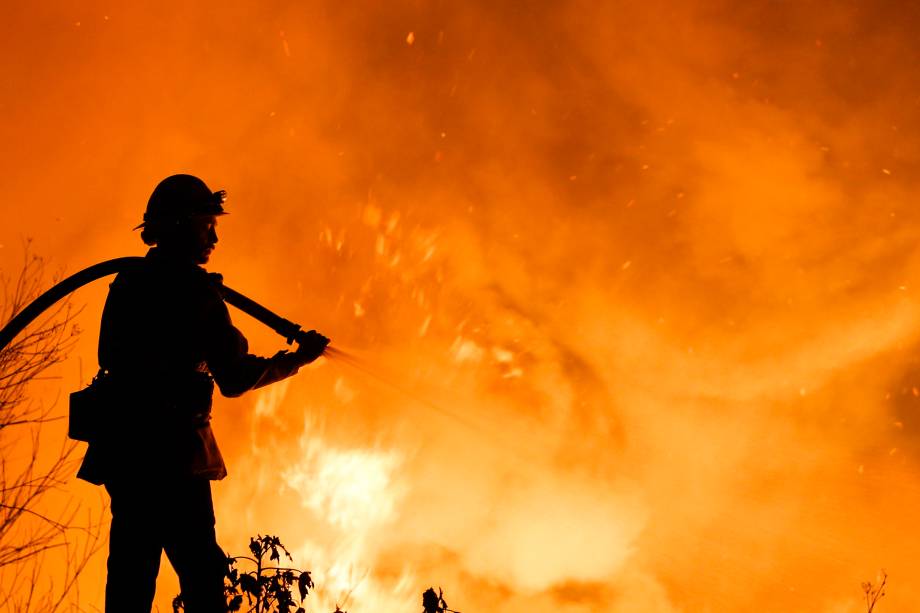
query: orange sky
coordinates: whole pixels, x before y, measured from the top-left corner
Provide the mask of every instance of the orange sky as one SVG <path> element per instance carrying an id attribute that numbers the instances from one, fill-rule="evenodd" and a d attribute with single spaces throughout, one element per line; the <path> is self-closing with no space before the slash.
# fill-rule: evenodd
<path id="1" fill-rule="evenodd" d="M 886 568 L 891 584 L 877 612 L 920 608 L 918 545 L 920 389 L 916 181 L 919 158 L 918 10 L 895 2 L 838 2 L 451 3 L 416 1 L 395 3 L 142 3 L 61 2 L 7 7 L 2 29 L 0 269 L 15 272 L 23 240 L 69 273 L 106 258 L 144 253 L 134 227 L 155 184 L 169 173 L 191 172 L 230 194 L 210 269 L 222 272 L 228 284 L 331 338 L 413 393 L 474 423 L 470 428 L 331 359 L 270 390 L 216 403 L 214 423 L 231 475 L 215 487 L 220 542 L 238 553 L 254 533 L 278 533 L 302 566 L 317 571 L 316 610 L 343 603 L 350 612 L 414 610 L 424 587 L 441 585 L 459 611 L 539 612 L 860 611 L 860 583 Z M 78 293 L 83 337 L 45 396 L 71 391 L 91 375 L 105 282 Z M 241 314 L 234 316 L 257 352 L 272 354 L 282 342 Z M 80 585 L 83 610 L 101 607 L 102 555 Z M 66 493 L 98 509 L 98 490 L 75 480 Z M 165 612 L 177 582 L 164 569 L 157 601 Z"/>

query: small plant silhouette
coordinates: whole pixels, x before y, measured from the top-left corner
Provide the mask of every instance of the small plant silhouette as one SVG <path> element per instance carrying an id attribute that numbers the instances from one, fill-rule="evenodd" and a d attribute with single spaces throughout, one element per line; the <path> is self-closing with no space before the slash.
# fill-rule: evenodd
<path id="1" fill-rule="evenodd" d="M 265 535 L 258 535 L 250 540 L 249 549 L 252 556 L 227 557 L 228 568 L 225 579 L 225 594 L 228 600 L 227 605 L 229 611 L 244 611 L 248 613 L 305 613 L 303 601 L 314 586 L 310 572 L 288 567 L 279 566 L 282 554 L 289 560 L 293 561 L 291 556 L 277 536 Z M 181 594 L 173 599 L 173 613 L 185 610 Z M 255 567 L 247 571 L 241 571 L 237 566 L 241 561 Z M 293 593 L 296 586 L 297 598 Z"/>
<path id="2" fill-rule="evenodd" d="M 434 589 L 430 588 L 424 592 L 422 597 L 423 609 L 423 613 L 459 613 L 461 612 L 450 609 L 443 596 L 443 592 L 440 587 L 437 594 Z"/>
<path id="3" fill-rule="evenodd" d="M 885 594 L 884 590 L 886 585 L 888 576 L 884 569 L 880 571 L 878 579 L 878 585 L 875 585 L 871 582 L 863 582 L 862 587 L 867 608 L 867 613 L 873 613 L 875 607 L 877 603 Z"/>

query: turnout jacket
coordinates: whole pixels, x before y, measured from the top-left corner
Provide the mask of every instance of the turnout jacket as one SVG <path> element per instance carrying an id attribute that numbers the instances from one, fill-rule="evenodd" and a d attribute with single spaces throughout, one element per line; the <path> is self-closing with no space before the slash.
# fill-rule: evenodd
<path id="1" fill-rule="evenodd" d="M 219 291 L 219 277 L 190 262 L 172 259 L 154 246 L 139 267 L 118 274 L 112 282 L 102 316 L 99 344 L 99 365 L 111 382 L 112 393 L 102 434 L 91 443 L 77 476 L 98 485 L 122 478 L 197 476 L 222 480 L 227 470 L 210 427 L 211 400 L 215 381 L 222 394 L 232 397 L 295 374 L 302 363 L 297 355 L 283 351 L 268 359 L 248 353 L 248 341 L 233 324 Z"/>

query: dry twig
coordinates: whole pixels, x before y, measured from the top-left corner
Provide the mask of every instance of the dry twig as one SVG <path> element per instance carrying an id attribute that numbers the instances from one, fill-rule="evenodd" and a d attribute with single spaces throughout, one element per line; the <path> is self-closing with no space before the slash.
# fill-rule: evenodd
<path id="1" fill-rule="evenodd" d="M 49 369 L 64 360 L 80 332 L 73 321 L 78 312 L 65 299 L 0 350 L 0 579 L 0 609 L 14 611 L 59 611 L 77 587 L 77 579 L 91 557 L 101 546 L 101 518 L 86 517 L 84 521 L 78 519 L 79 505 L 71 501 L 49 510 L 42 501 L 71 478 L 75 470 L 77 445 L 63 438 L 58 447 L 47 449 L 47 424 L 61 418 L 54 415 L 55 403 L 44 405 L 29 398 L 30 383 L 48 378 Z M 16 278 L 0 277 L 3 303 L 0 307 L 0 324 L 4 325 L 41 293 L 46 273 L 44 260 L 30 253 L 26 243 L 22 266 Z M 61 573 L 54 577 L 44 566 L 49 552 L 57 552 L 62 560 Z"/>

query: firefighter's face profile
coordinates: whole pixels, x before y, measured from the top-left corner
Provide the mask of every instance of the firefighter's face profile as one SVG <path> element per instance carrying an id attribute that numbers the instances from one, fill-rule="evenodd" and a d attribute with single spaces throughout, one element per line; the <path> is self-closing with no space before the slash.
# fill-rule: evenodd
<path id="1" fill-rule="evenodd" d="M 164 238 L 159 245 L 166 250 L 171 251 L 184 258 L 191 260 L 198 265 L 207 263 L 218 241 L 216 230 L 217 220 L 215 215 L 200 215 L 190 217 L 177 226 L 175 232 Z"/>
<path id="2" fill-rule="evenodd" d="M 216 230 L 217 222 L 216 216 L 210 215 L 204 216 L 196 216 L 191 218 L 189 232 L 189 253 L 197 264 L 203 264 L 207 263 L 218 241 Z"/>

